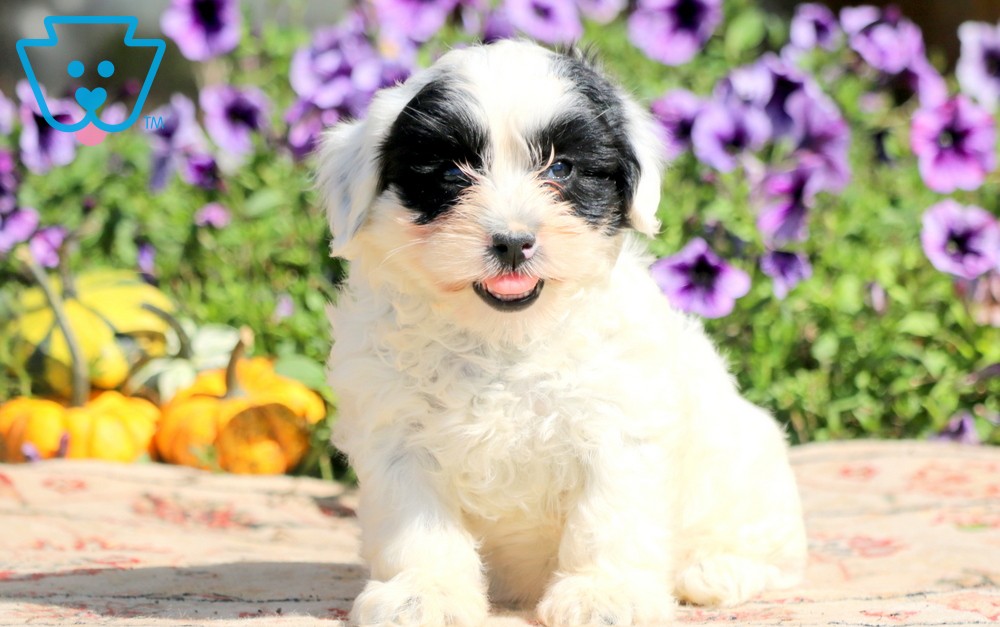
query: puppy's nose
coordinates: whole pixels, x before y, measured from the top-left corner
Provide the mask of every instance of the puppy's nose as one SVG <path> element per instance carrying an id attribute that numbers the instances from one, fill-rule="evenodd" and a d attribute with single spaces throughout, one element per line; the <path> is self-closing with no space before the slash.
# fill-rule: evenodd
<path id="1" fill-rule="evenodd" d="M 533 256 L 536 248 L 536 240 L 533 234 L 524 232 L 504 233 L 494 234 L 492 238 L 492 251 L 502 265 L 515 269 Z"/>

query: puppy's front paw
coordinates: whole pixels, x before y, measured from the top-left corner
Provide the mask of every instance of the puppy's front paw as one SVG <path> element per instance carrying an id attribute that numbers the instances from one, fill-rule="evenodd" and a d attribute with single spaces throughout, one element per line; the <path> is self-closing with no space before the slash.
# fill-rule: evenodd
<path id="1" fill-rule="evenodd" d="M 670 623 L 673 615 L 674 602 L 666 585 L 661 585 L 643 577 L 617 579 L 610 576 L 571 575 L 560 578 L 549 588 L 538 607 L 538 615 L 541 621 L 549 627 L 612 626 L 662 626 Z"/>
<path id="2" fill-rule="evenodd" d="M 445 580 L 431 578 L 414 572 L 403 572 L 386 582 L 370 581 L 354 603 L 351 615 L 351 623 L 360 627 L 401 626 L 405 627 L 438 626 L 475 627 L 484 623 L 488 613 L 488 603 L 484 592 L 467 581 Z"/>

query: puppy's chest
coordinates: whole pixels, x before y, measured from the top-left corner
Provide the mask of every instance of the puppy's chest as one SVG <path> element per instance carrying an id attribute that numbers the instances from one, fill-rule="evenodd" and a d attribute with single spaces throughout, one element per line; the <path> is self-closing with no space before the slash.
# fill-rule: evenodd
<path id="1" fill-rule="evenodd" d="M 557 517 L 582 484 L 586 451 L 593 443 L 592 425 L 595 421 L 595 399 L 585 386 L 570 383 L 573 377 L 564 372 L 513 367 L 485 369 L 465 364 L 460 367 L 462 373 L 448 390 L 439 390 L 427 399 L 435 411 L 421 427 L 419 438 L 438 463 L 444 486 L 468 514 L 489 519 L 519 511 Z"/>

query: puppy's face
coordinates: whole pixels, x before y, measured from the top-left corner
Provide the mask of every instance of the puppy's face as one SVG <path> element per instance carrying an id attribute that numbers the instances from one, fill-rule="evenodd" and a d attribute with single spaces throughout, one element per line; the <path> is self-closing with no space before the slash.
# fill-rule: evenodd
<path id="1" fill-rule="evenodd" d="M 329 196 L 334 253 L 348 257 L 371 280 L 430 301 L 437 312 L 466 327 L 484 330 L 529 326 L 541 316 L 556 318 L 587 285 L 606 280 L 619 250 L 625 228 L 654 233 L 659 190 L 657 134 L 643 111 L 580 57 L 553 52 L 523 41 L 453 51 L 402 86 L 380 92 L 372 103 L 367 119 L 335 128 L 325 142 L 321 180 Z"/>

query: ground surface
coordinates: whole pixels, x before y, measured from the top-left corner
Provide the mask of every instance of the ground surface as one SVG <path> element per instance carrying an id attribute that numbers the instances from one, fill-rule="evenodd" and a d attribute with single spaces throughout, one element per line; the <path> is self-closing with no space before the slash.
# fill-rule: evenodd
<path id="1" fill-rule="evenodd" d="M 124 466 L 103 463 L 58 461 L 32 465 L 0 466 L 0 625 L 110 625 L 119 626 L 339 625 L 366 575 L 357 558 L 358 531 L 353 515 L 353 498 L 338 486 L 310 479 L 221 476 L 156 464 Z M 683 606 L 678 613 L 680 624 L 797 625 L 976 625 L 1000 622 L 1000 450 L 915 442 L 852 442 L 798 447 L 792 452 L 807 514 L 811 559 L 804 583 L 728 611 Z M 531 624 L 529 614 L 491 618 L 490 626 Z"/>

